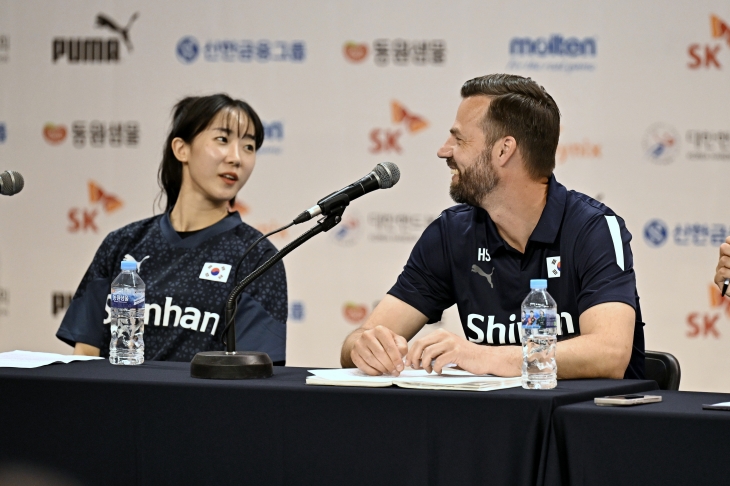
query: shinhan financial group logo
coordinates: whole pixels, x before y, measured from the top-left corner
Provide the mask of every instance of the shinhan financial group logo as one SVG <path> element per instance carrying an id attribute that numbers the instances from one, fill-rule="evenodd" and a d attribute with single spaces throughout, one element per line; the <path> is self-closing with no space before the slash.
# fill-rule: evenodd
<path id="1" fill-rule="evenodd" d="M 648 246 L 655 248 L 659 248 L 666 243 L 670 242 L 679 247 L 719 247 L 726 239 L 730 234 L 730 226 L 721 222 L 677 222 L 671 227 L 663 221 L 659 219 L 652 219 L 645 224 L 643 232 L 644 239 Z"/>
<path id="2" fill-rule="evenodd" d="M 648 245 L 655 248 L 663 245 L 666 241 L 669 234 L 667 226 L 662 220 L 654 219 L 646 223 L 643 232 L 644 238 Z"/>
<path id="3" fill-rule="evenodd" d="M 248 63 L 254 61 L 262 63 L 271 62 L 287 62 L 300 63 L 306 60 L 306 46 L 305 41 L 259 40 L 215 39 L 206 41 L 202 46 L 194 36 L 185 36 L 179 40 L 176 49 L 176 55 L 179 61 L 184 64 L 190 64 L 196 61 L 202 53 L 205 62 L 241 62 Z"/>
<path id="4" fill-rule="evenodd" d="M 553 71 L 574 72 L 578 71 L 591 72 L 596 69 L 597 43 L 597 37 L 587 37 L 583 38 L 573 37 L 565 37 L 559 34 L 552 34 L 547 37 L 516 37 L 511 39 L 509 45 L 510 60 L 507 65 L 507 69 L 514 70 Z"/>

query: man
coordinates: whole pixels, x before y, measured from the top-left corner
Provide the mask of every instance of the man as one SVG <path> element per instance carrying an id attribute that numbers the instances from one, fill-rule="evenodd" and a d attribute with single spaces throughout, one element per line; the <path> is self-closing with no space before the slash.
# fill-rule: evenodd
<path id="1" fill-rule="evenodd" d="M 730 278 L 730 235 L 720 247 L 719 250 L 720 255 L 714 279 L 715 283 L 721 291 L 726 291 L 725 295 L 730 294 L 725 286 L 725 280 Z"/>
<path id="2" fill-rule="evenodd" d="M 529 279 L 548 278 L 548 290 L 557 303 L 560 319 L 557 352 L 558 378 L 644 378 L 644 337 L 630 246 L 631 235 L 620 218 L 603 204 L 559 184 L 553 175 L 561 115 L 552 97 L 531 79 L 513 75 L 495 74 L 468 80 L 461 89 L 462 98 L 450 136 L 437 153 L 452 171 L 450 195 L 459 204 L 443 212 L 421 235 L 400 277 L 363 326 L 349 335 L 342 346 L 341 362 L 344 368 L 356 366 L 368 375 L 399 374 L 406 366 L 440 373 L 445 365 L 454 364 L 472 373 L 517 376 L 521 373 L 522 357 L 519 332 L 520 303 L 530 291 Z M 467 339 L 440 329 L 413 343 L 409 351 L 407 343 L 425 324 L 439 321 L 443 310 L 456 303 Z"/>

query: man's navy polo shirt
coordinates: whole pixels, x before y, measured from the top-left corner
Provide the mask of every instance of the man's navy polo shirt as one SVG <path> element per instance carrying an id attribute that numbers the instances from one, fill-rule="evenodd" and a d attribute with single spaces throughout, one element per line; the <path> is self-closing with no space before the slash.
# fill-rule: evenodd
<path id="1" fill-rule="evenodd" d="M 522 302 L 529 292 L 531 279 L 548 279 L 548 291 L 556 301 L 560 319 L 559 342 L 580 335 L 579 316 L 590 307 L 607 302 L 622 302 L 634 307 L 636 314 L 632 354 L 624 378 L 644 379 L 644 335 L 630 244 L 632 237 L 621 218 L 605 205 L 583 194 L 568 190 L 550 176 L 546 205 L 523 254 L 509 246 L 499 234 L 493 221 L 484 209 L 468 205 L 458 205 L 446 210 L 428 226 L 415 246 L 401 275 L 388 293 L 412 306 L 428 317 L 430 323 L 439 321 L 443 311 L 456 303 L 466 338 L 473 342 L 491 345 L 520 344 L 519 325 Z"/>

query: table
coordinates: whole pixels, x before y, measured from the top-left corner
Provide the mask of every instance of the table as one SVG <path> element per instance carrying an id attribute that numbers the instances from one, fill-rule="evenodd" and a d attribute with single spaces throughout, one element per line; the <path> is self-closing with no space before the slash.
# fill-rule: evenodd
<path id="1" fill-rule="evenodd" d="M 650 485 L 689 484 L 726 484 L 730 481 L 724 461 L 730 456 L 730 412 L 702 410 L 702 405 L 730 401 L 729 394 L 665 391 L 654 391 L 651 395 L 662 395 L 663 402 L 629 407 L 600 407 L 590 402 L 569 405 L 556 410 L 553 419 L 554 433 L 549 446 L 546 485 L 610 485 L 627 484 Z"/>
<path id="2" fill-rule="evenodd" d="M 241 381 L 215 381 L 190 378 L 188 363 L 149 362 L 137 367 L 112 366 L 106 360 L 47 366 L 31 370 L 0 369 L 0 461 L 33 461 L 65 472 L 88 484 L 282 484 L 370 484 L 426 485 L 431 484 L 536 484 L 544 471 L 552 413 L 556 407 L 611 394 L 632 393 L 656 389 L 656 382 L 635 380 L 561 380 L 555 390 L 534 391 L 517 388 L 486 392 L 412 390 L 396 388 L 355 388 L 306 386 L 306 369 L 276 367 L 273 379 Z"/>

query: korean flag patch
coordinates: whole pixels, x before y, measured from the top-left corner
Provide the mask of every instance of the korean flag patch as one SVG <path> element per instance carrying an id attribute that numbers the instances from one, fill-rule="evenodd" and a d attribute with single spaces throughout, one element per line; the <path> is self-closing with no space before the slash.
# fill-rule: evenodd
<path id="1" fill-rule="evenodd" d="M 229 276 L 232 265 L 225 264 L 206 262 L 200 274 L 199 278 L 202 279 L 226 283 Z"/>
<path id="2" fill-rule="evenodd" d="M 560 277 L 561 271 L 561 256 L 555 256 L 553 257 L 549 257 L 546 259 L 547 263 L 547 268 L 548 278 L 553 278 Z"/>

